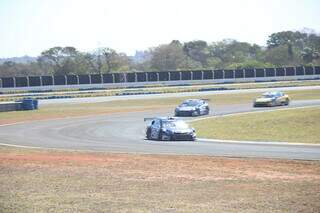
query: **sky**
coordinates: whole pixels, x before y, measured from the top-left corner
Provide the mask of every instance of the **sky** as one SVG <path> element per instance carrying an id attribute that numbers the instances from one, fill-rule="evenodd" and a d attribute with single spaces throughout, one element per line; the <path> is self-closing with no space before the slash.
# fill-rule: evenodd
<path id="1" fill-rule="evenodd" d="M 152 0 L 43 0 L 0 0 L 0 58 L 17 57 L 26 55 L 37 56 L 43 51 L 56 46 L 75 46 L 78 50 L 89 52 L 100 47 L 109 47 L 132 56 L 136 50 L 143 50 L 176 40 L 183 42 L 195 40 L 204 40 L 209 43 L 226 39 L 234 39 L 265 46 L 269 35 L 275 32 L 290 30 L 301 30 L 305 28 L 314 29 L 318 34 L 320 30 L 320 0 Z"/>

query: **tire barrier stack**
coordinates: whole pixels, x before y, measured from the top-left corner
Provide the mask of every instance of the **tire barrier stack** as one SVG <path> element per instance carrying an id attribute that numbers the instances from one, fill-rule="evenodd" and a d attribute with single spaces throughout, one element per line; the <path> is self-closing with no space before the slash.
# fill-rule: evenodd
<path id="1" fill-rule="evenodd" d="M 25 110 L 34 110 L 34 106 L 33 101 L 32 99 L 23 99 L 22 102 L 22 109 Z"/>
<path id="2" fill-rule="evenodd" d="M 23 99 L 21 103 L 22 105 L 22 110 L 34 110 L 38 109 L 38 101 L 39 100 L 30 98 L 27 98 Z"/>
<path id="3" fill-rule="evenodd" d="M 0 88 L 33 88 L 33 90 L 40 89 L 40 90 L 54 88 L 80 88 L 85 86 L 88 88 L 104 86 L 107 87 L 115 86 L 126 87 L 151 84 L 158 83 L 169 85 L 176 82 L 183 84 L 190 81 L 204 81 L 217 83 L 224 82 L 238 82 L 249 81 L 254 82 L 284 80 L 295 80 L 316 79 L 320 79 L 320 66 L 299 66 L 297 67 L 265 68 L 250 69 L 220 70 L 202 70 L 180 71 L 143 72 L 112 73 L 104 74 L 75 75 L 55 76 L 35 76 L 13 77 L 6 77 L 0 78 Z"/>
<path id="4" fill-rule="evenodd" d="M 10 102 L 4 102 L 0 103 L 0 112 L 16 111 L 25 110 L 37 110 L 38 108 L 38 100 L 33 98 L 25 98 L 20 101 Z"/>

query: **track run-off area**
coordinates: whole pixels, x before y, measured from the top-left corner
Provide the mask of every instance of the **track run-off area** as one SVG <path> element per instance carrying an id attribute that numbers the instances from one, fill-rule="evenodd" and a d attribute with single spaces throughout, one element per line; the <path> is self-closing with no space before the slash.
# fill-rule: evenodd
<path id="1" fill-rule="evenodd" d="M 70 150 L 107 152 L 118 153 L 159 154 L 196 155 L 240 157 L 274 158 L 287 159 L 320 160 L 320 145 L 304 144 L 272 143 L 268 142 L 251 142 L 247 143 L 234 141 L 228 142 L 221 140 L 208 140 L 199 138 L 196 142 L 172 141 L 167 142 L 159 141 L 149 141 L 145 139 L 145 129 L 146 125 L 142 119 L 146 117 L 167 116 L 173 116 L 173 110 L 163 109 L 158 111 L 150 110 L 138 112 L 133 112 L 117 113 L 106 115 L 99 115 L 26 122 L 0 126 L 0 145 L 4 145 L 35 148 L 44 148 Z M 231 94 L 269 91 L 275 89 L 249 89 L 245 90 L 215 91 L 196 93 L 184 93 L 130 96 L 101 97 L 93 98 L 46 100 L 40 101 L 40 107 L 49 104 L 70 104 L 139 99 L 193 96 L 198 98 L 204 95 L 217 94 Z M 253 108 L 252 103 L 211 106 L 211 114 L 207 117 L 214 116 L 229 115 L 248 112 L 275 110 L 289 108 L 320 106 L 320 100 L 292 100 L 289 106 L 282 107 L 262 108 Z M 287 91 L 292 90 L 305 90 L 320 89 L 320 86 L 309 87 L 294 87 L 278 88 L 277 90 Z M 199 118 L 182 118 L 187 120 L 196 119 L 200 119 Z"/>

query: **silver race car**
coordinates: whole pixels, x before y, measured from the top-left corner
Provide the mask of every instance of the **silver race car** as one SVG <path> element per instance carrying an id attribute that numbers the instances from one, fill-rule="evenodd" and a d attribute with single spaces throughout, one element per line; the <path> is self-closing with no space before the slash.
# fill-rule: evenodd
<path id="1" fill-rule="evenodd" d="M 208 103 L 203 99 L 189 99 L 184 101 L 182 101 L 184 102 L 177 107 L 176 106 L 175 112 L 175 116 L 196 116 L 205 115 L 209 114 L 210 110 Z"/>
<path id="2" fill-rule="evenodd" d="M 194 129 L 190 127 L 187 123 L 182 120 L 172 117 L 158 117 L 156 118 L 146 118 L 143 120 L 147 121 L 151 121 L 146 130 L 146 138 L 150 140 L 164 140 L 168 141 L 170 140 L 195 141 L 196 137 L 196 134 Z"/>

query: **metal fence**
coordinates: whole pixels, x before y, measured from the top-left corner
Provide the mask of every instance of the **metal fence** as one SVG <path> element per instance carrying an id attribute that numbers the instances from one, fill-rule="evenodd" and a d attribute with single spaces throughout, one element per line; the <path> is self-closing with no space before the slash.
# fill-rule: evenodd
<path id="1" fill-rule="evenodd" d="M 316 76 L 320 75 L 320 66 L 308 67 L 301 66 L 299 67 L 266 68 L 248 69 L 206 70 L 184 71 L 173 71 L 151 72 L 139 72 L 117 73 L 101 74 L 79 75 L 51 76 L 36 76 L 14 77 L 8 77 L 0 78 L 0 88 L 13 88 L 36 87 L 42 87 L 68 85 L 114 84 L 121 83 L 159 82 L 185 81 L 223 80 L 252 79 L 269 79 L 275 77 L 288 77 L 292 76 L 297 78 L 301 77 Z"/>

